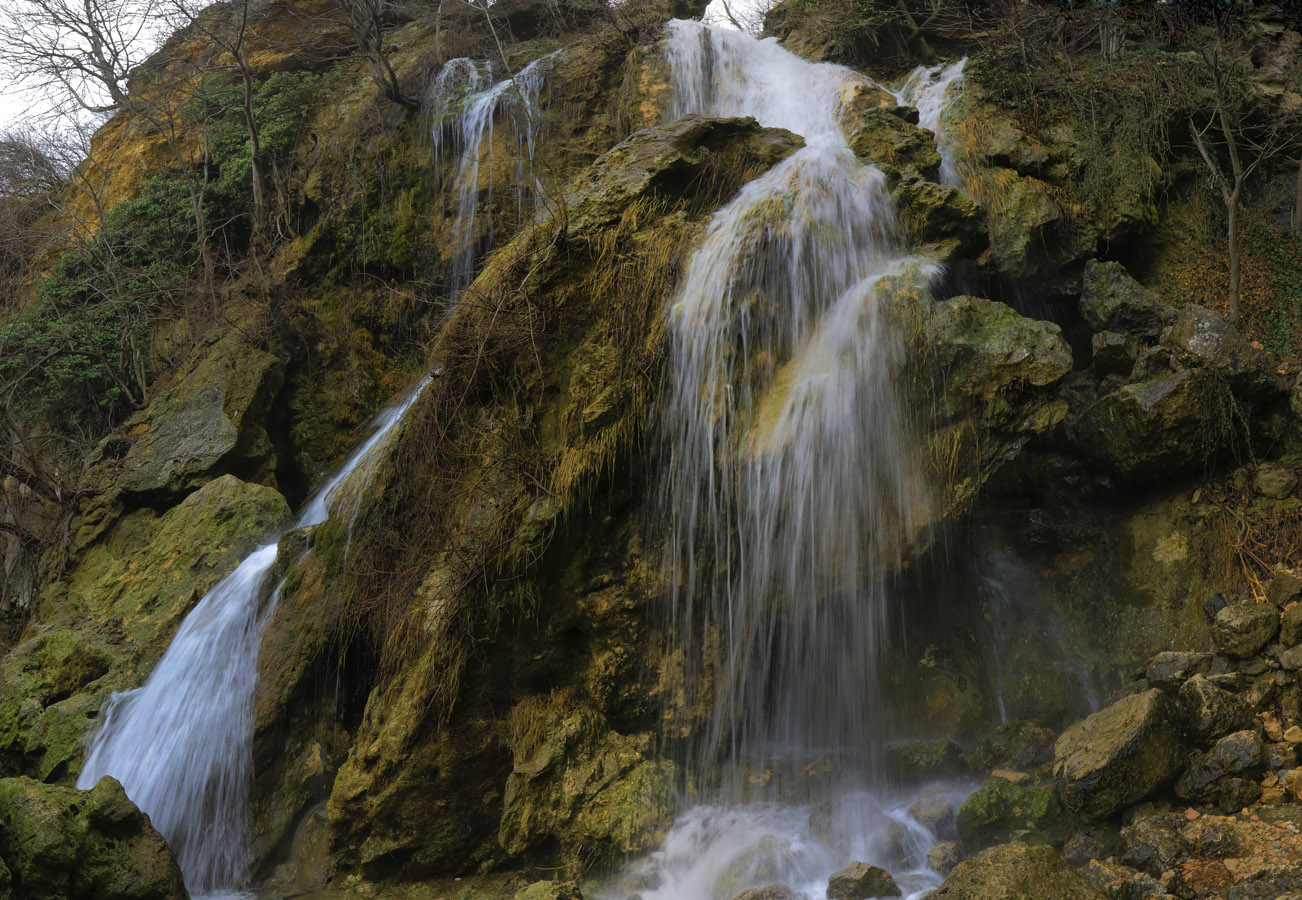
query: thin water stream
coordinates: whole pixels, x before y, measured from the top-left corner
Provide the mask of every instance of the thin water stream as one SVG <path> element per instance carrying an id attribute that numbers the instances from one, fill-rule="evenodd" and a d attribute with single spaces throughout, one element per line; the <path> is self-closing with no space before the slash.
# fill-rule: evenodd
<path id="1" fill-rule="evenodd" d="M 106 707 L 103 724 L 93 737 L 77 785 L 87 790 L 108 774 L 120 781 L 129 797 L 145 812 L 176 854 L 188 889 L 195 897 L 234 895 L 249 881 L 249 828 L 252 744 L 252 707 L 257 678 L 257 656 L 262 630 L 274 610 L 279 589 L 267 596 L 268 580 L 277 558 L 278 534 L 250 554 L 188 614 L 161 660 L 141 688 L 113 695 Z M 382 448 L 429 380 L 424 378 L 398 403 L 377 416 L 370 438 L 345 462 L 336 475 L 307 502 L 292 528 L 304 528 L 324 523 L 333 509 L 350 520 L 358 508 L 355 499 L 372 477 Z M 342 510 L 336 500 L 347 499 Z"/>

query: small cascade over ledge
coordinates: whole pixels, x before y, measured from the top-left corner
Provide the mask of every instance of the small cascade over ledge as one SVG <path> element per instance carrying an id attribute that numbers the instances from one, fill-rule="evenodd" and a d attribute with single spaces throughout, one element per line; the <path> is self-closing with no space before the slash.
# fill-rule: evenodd
<path id="1" fill-rule="evenodd" d="M 518 72 L 495 81 L 493 63 L 460 58 L 447 61 L 434 81 L 426 107 L 437 166 L 446 157 L 455 160 L 451 176 L 457 212 L 452 226 L 448 286 L 448 303 L 454 303 L 473 281 L 476 260 L 491 247 L 492 221 L 480 222 L 480 204 L 492 209 L 495 168 L 502 162 L 512 165 L 517 225 L 532 214 L 534 203 L 544 190 L 533 168 L 534 148 L 541 122 L 539 98 L 551 65 L 559 50 L 533 61 Z M 500 122 L 509 122 L 515 142 L 513 157 L 505 162 L 494 159 L 494 127 Z"/>

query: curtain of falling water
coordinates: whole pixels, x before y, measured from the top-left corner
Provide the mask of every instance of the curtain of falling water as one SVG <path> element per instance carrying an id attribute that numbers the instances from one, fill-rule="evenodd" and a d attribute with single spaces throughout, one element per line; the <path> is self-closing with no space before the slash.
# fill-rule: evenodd
<path id="1" fill-rule="evenodd" d="M 437 165 L 450 147 L 456 159 L 453 183 L 456 201 L 456 215 L 452 225 L 448 281 L 448 301 L 453 304 L 473 281 L 475 262 L 489 247 L 485 234 L 491 237 L 493 222 L 478 222 L 481 209 L 492 210 L 494 124 L 507 117 L 512 125 L 516 145 L 513 160 L 517 219 L 521 222 L 532 210 L 533 201 L 544 193 L 532 167 L 534 143 L 540 119 L 539 96 L 555 52 L 532 62 L 516 74 L 492 83 L 492 65 L 467 59 L 453 59 L 446 64 L 435 81 L 427 107 Z"/>
<path id="2" fill-rule="evenodd" d="M 719 760 L 737 777 L 775 764 L 802 765 L 822 755 L 854 768 L 873 744 L 876 664 L 889 602 L 884 582 L 924 519 L 927 494 L 895 380 L 904 350 L 885 313 L 886 286 L 924 290 L 933 269 L 902 250 L 882 173 L 860 164 L 846 144 L 839 120 L 844 104 L 857 90 L 876 89 L 867 79 L 839 66 L 807 63 L 771 41 L 681 20 L 669 27 L 668 48 L 677 114 L 744 115 L 802 134 L 807 146 L 749 185 L 712 220 L 670 311 L 672 389 L 665 419 L 672 452 L 667 494 L 672 526 L 670 562 L 678 636 L 689 660 L 711 644 L 717 694 L 711 724 L 695 748 L 694 765 L 702 776 Z"/>

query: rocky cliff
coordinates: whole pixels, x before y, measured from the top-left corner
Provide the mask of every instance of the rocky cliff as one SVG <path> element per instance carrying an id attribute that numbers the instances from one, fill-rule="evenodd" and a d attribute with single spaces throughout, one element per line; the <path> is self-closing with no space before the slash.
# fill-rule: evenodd
<path id="1" fill-rule="evenodd" d="M 279 542 L 258 621 L 248 744 L 250 882 L 269 897 L 304 891 L 467 890 L 476 896 L 575 896 L 571 880 L 623 896 L 665 888 L 626 862 L 660 849 L 676 818 L 719 787 L 693 758 L 730 688 L 724 634 L 697 608 L 695 644 L 684 645 L 668 599 L 725 567 L 716 543 L 675 569 L 666 481 L 675 449 L 663 425 L 671 362 L 670 310 L 713 221 L 741 191 L 809 145 L 807 138 L 743 115 L 678 115 L 664 23 L 703 11 L 666 2 L 413 4 L 387 11 L 376 52 L 341 5 L 285 0 L 256 9 L 243 51 L 263 144 L 252 166 L 227 83 L 205 70 L 203 23 L 177 33 L 131 80 L 135 101 L 101 126 L 76 177 L 102 172 L 93 200 L 70 185 L 43 219 L 60 234 L 12 287 L 0 333 L 6 391 L 0 660 L 0 896 L 178 897 L 180 873 L 155 831 L 111 779 L 82 794 L 72 788 L 118 693 L 142 686 L 194 606 L 260 543 Z M 936 840 L 923 850 L 945 897 L 1267 897 L 1302 888 L 1288 853 L 1302 796 L 1299 625 L 1298 367 L 1301 239 L 1278 220 L 1292 209 L 1295 149 L 1280 134 L 1296 112 L 1297 22 L 1249 8 L 1232 34 L 1217 21 L 953 6 L 952 15 L 838 0 L 788 0 L 769 13 L 768 28 L 803 58 L 849 65 L 839 125 L 857 166 L 873 166 L 892 211 L 892 235 L 911 265 L 876 284 L 923 501 L 860 576 L 890 591 L 872 671 L 873 776 L 897 793 L 940 780 L 965 796 L 921 798 L 905 817 Z M 770 450 L 801 351 L 739 337 L 727 363 L 758 388 L 753 403 L 717 401 L 741 422 L 756 459 Z M 320 522 L 292 528 L 293 513 L 366 436 L 373 416 L 424 376 L 412 405 Z M 1212 172 L 1240 148 L 1255 160 L 1234 250 Z M 751 212 L 752 253 L 784 246 L 800 213 L 794 192 Z M 1232 101 L 1202 42 L 1236 51 L 1235 147 L 1209 116 Z M 940 104 L 909 90 L 910 70 L 968 57 Z M 751 856 L 711 889 L 727 900 L 786 871 Z M 840 765 L 831 755 L 795 773 L 746 770 L 752 789 L 813 783 Z M 840 847 L 835 803 L 803 814 L 826 847 Z M 758 321 L 775 300 L 758 287 L 735 303 Z M 409 103 L 396 102 L 371 75 L 379 55 Z M 871 862 L 913 865 L 903 837 Z M 1232 308 L 1225 294 L 1233 254 L 1244 281 Z"/>

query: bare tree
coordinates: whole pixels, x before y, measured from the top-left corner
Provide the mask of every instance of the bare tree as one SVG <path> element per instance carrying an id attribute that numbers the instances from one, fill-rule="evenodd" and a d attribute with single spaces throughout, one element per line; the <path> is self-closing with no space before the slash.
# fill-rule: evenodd
<path id="1" fill-rule="evenodd" d="M 1221 45 L 1201 50 L 1210 80 L 1208 99 L 1201 124 L 1191 117 L 1188 123 L 1195 146 L 1221 197 L 1227 216 L 1226 234 L 1229 265 L 1228 318 L 1236 322 L 1239 310 L 1242 256 L 1241 219 L 1245 190 L 1256 171 L 1300 144 L 1299 125 L 1294 116 L 1253 108 L 1250 88 L 1242 72 L 1247 59 L 1227 58 Z"/>
<path id="2" fill-rule="evenodd" d="M 0 43 L 4 48 L 0 64 L 15 80 L 40 89 L 59 89 L 84 110 L 98 113 L 113 112 L 128 106 L 127 77 L 149 55 L 160 40 L 165 27 L 152 0 L 9 0 L 5 16 L 0 18 Z"/>
<path id="3" fill-rule="evenodd" d="M 372 79 L 386 98 L 414 112 L 419 110 L 420 104 L 418 99 L 404 92 L 395 72 L 384 51 L 383 42 L 385 30 L 394 17 L 396 5 L 392 0 L 335 0 L 336 5 L 347 14 L 359 47 L 367 60 Z"/>

